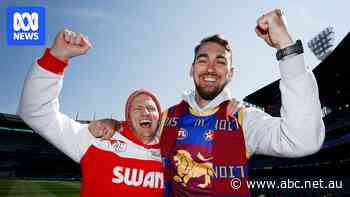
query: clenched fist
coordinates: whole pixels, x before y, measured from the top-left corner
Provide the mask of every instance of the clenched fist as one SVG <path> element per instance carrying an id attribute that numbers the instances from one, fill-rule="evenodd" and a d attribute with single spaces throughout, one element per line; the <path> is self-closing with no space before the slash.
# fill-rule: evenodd
<path id="1" fill-rule="evenodd" d="M 67 61 L 73 57 L 85 54 L 91 47 L 92 46 L 90 42 L 87 37 L 80 33 L 78 33 L 71 31 L 67 29 L 64 29 L 64 30 L 58 33 L 51 48 L 51 51 L 52 55 L 59 59 L 63 61 Z"/>
<path id="2" fill-rule="evenodd" d="M 258 36 L 265 40 L 266 43 L 271 46 L 277 49 L 281 49 L 293 44 L 293 41 L 289 33 L 288 33 L 286 25 L 284 20 L 283 19 L 283 14 L 282 10 L 278 9 L 269 12 L 260 17 L 257 21 L 257 25 L 255 29 L 256 32 Z"/>

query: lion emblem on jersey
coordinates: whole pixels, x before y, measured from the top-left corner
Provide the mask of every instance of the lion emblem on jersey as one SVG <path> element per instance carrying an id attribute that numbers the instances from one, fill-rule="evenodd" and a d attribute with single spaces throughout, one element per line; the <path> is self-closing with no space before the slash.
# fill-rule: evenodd
<path id="1" fill-rule="evenodd" d="M 197 178 L 203 176 L 204 176 L 204 183 L 202 183 L 198 184 L 198 187 L 202 188 L 206 188 L 211 182 L 211 176 L 213 176 L 213 165 L 211 162 L 207 162 L 213 158 L 204 158 L 199 152 L 197 155 L 198 159 L 202 161 L 203 162 L 198 162 L 194 161 L 189 152 L 185 150 L 178 150 L 176 154 L 176 155 L 173 156 L 173 160 L 175 163 L 176 168 L 177 172 L 177 175 L 172 178 L 177 182 L 181 183 L 185 186 L 187 186 L 188 181 L 193 178 Z"/>

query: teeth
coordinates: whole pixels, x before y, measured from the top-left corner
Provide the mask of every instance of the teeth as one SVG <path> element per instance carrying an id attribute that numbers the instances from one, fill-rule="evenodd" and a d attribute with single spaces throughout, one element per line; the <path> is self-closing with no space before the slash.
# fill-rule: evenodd
<path id="1" fill-rule="evenodd" d="M 147 123 L 151 123 L 151 120 L 141 120 L 140 123 L 143 124 Z"/>
<path id="2" fill-rule="evenodd" d="M 212 77 L 205 77 L 204 80 L 210 82 L 215 82 L 216 80 L 216 78 Z"/>

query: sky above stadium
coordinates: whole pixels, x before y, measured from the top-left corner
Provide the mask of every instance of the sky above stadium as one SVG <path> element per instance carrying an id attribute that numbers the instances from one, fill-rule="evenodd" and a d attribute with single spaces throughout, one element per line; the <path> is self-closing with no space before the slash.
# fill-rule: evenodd
<path id="1" fill-rule="evenodd" d="M 294 39 L 300 38 L 304 43 L 306 64 L 312 67 L 319 63 L 307 48 L 306 42 L 327 26 L 333 26 L 335 30 L 335 44 L 339 43 L 349 30 L 349 13 L 350 1 L 346 0 L 338 1 L 303 1 L 299 0 L 291 1 L 256 0 L 250 1 L 242 1 L 222 0 L 218 1 L 206 0 L 188 0 L 170 1 L 158 0 L 78 1 L 60 1 L 2 0 L 0 4 L 0 113 L 7 113 L 14 114 L 17 108 L 24 78 L 35 58 L 40 57 L 46 48 L 50 46 L 57 32 L 63 28 L 67 28 L 87 35 L 94 46 L 87 54 L 73 59 L 65 73 L 64 84 L 60 99 L 61 111 L 72 117 L 79 111 L 79 119 L 88 119 L 108 117 L 123 119 L 124 106 L 127 97 L 132 91 L 142 88 L 148 89 L 158 95 L 164 108 L 168 107 L 180 101 L 182 92 L 193 87 L 193 82 L 189 75 L 190 66 L 193 59 L 193 48 L 203 37 L 217 33 L 223 34 L 231 43 L 233 47 L 233 63 L 235 67 L 235 75 L 229 86 L 236 98 L 242 99 L 249 94 L 279 78 L 279 71 L 275 57 L 275 50 L 269 47 L 255 35 L 254 28 L 256 24 L 256 19 L 265 12 L 277 7 L 283 7 L 285 11 L 288 27 Z M 9 46 L 6 41 L 6 9 L 10 6 L 41 6 L 46 8 L 46 44 L 41 46 Z"/>

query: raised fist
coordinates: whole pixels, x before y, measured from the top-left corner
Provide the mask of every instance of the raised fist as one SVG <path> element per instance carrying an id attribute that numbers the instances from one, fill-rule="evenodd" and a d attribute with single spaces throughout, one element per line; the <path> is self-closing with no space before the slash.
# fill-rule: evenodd
<path id="1" fill-rule="evenodd" d="M 276 9 L 274 10 L 269 12 L 261 16 L 257 21 L 257 25 L 255 29 L 256 32 L 258 36 L 262 38 L 267 44 L 277 49 L 285 48 L 286 47 L 293 44 L 293 41 L 290 35 L 287 30 L 283 15 L 283 11 L 280 9 Z"/>
<path id="2" fill-rule="evenodd" d="M 57 58 L 63 61 L 67 61 L 73 57 L 85 54 L 91 47 L 92 46 L 90 42 L 87 37 L 82 34 L 71 31 L 67 29 L 64 29 L 64 30 L 58 33 L 55 39 L 51 48 L 51 54 Z"/>

